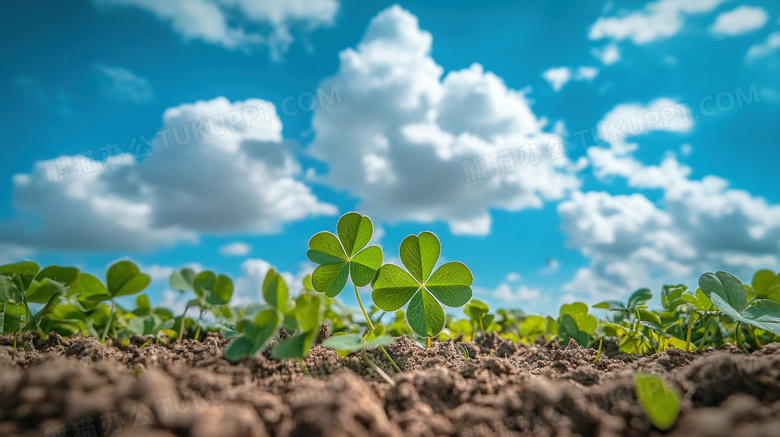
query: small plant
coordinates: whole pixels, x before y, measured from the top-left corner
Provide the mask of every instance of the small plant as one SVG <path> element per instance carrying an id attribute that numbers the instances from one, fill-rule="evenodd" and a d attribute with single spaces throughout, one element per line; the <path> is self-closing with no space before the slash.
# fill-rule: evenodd
<path id="1" fill-rule="evenodd" d="M 28 261 L 0 266 L 0 334 L 14 333 L 14 349 L 17 337 L 24 330 L 36 329 L 42 334 L 40 327 L 42 319 L 55 306 L 58 299 L 65 291 L 66 287 L 77 280 L 78 274 L 78 269 L 70 267 L 50 266 L 41 270 L 38 264 Z M 29 303 L 45 304 L 35 315 L 30 311 Z"/>
<path id="2" fill-rule="evenodd" d="M 580 346 L 585 347 L 592 341 L 592 335 L 598 327 L 598 321 L 595 316 L 588 314 L 588 309 L 587 305 L 581 302 L 576 302 L 572 304 L 564 304 L 560 310 L 560 315 L 558 319 L 558 336 L 563 344 L 567 344 L 570 338 L 575 339 Z"/>
<path id="3" fill-rule="evenodd" d="M 79 301 L 92 306 L 108 301 L 111 305 L 108 319 L 103 329 L 99 339 L 102 344 L 114 322 L 117 307 L 115 299 L 119 297 L 132 295 L 140 292 L 148 286 L 151 280 L 148 275 L 141 273 L 137 265 L 130 261 L 120 261 L 110 266 L 106 274 L 106 285 L 93 275 L 86 273 L 79 274 L 77 282 L 74 286 L 79 294 Z"/>
<path id="4" fill-rule="evenodd" d="M 472 332 L 476 330 L 475 326 L 479 328 L 483 337 L 486 335 L 485 327 L 490 325 L 495 316 L 489 314 L 489 306 L 485 303 L 479 300 L 474 299 L 465 305 L 464 312 L 470 319 L 472 323 Z"/>
<path id="5" fill-rule="evenodd" d="M 322 315 L 322 297 L 317 294 L 304 293 L 300 295 L 296 300 L 295 314 L 298 322 L 299 328 L 298 333 L 289 338 L 282 341 L 273 348 L 273 355 L 279 359 L 297 359 L 304 374 L 309 374 L 308 370 L 302 360 L 307 356 L 319 332 Z"/>
<path id="6" fill-rule="evenodd" d="M 337 223 L 337 229 L 338 237 L 330 232 L 324 231 L 314 235 L 310 240 L 307 256 L 311 261 L 319 265 L 311 275 L 311 282 L 313 289 L 332 299 L 341 293 L 348 280 L 352 281 L 357 301 L 366 321 L 369 333 L 374 331 L 376 327 L 367 313 L 364 306 L 358 289 L 371 283 L 382 263 L 383 255 L 381 248 L 375 245 L 366 247 L 373 236 L 373 224 L 369 218 L 353 211 L 342 216 Z M 401 371 L 382 345 L 378 345 L 397 372 Z"/>
<path id="7" fill-rule="evenodd" d="M 658 376 L 646 373 L 636 373 L 634 376 L 635 387 L 637 398 L 653 424 L 660 430 L 666 430 L 672 427 L 677 417 L 679 410 L 679 395 L 675 389 Z"/>
<path id="8" fill-rule="evenodd" d="M 434 271 L 441 249 L 439 240 L 432 232 L 423 232 L 418 235 L 409 235 L 402 242 L 400 248 L 400 258 L 407 271 L 393 264 L 386 264 L 382 266 L 372 284 L 374 290 L 372 296 L 374 303 L 383 311 L 396 311 L 407 305 L 406 318 L 411 328 L 418 334 L 427 338 L 430 346 L 430 337 L 437 335 L 444 328 L 445 316 L 441 304 L 451 307 L 462 307 L 472 298 L 472 291 L 470 287 L 473 282 L 471 271 L 461 262 L 447 262 Z"/>
<path id="9" fill-rule="evenodd" d="M 225 357 L 231 361 L 235 361 L 241 358 L 254 356 L 262 350 L 277 334 L 283 323 L 285 314 L 288 310 L 288 288 L 282 276 L 277 273 L 274 269 L 270 269 L 266 275 L 262 287 L 262 295 L 268 307 L 258 312 L 253 319 L 245 319 L 239 322 L 237 328 L 240 334 L 231 341 L 225 351 Z"/>
<path id="10" fill-rule="evenodd" d="M 738 322 L 735 331 L 736 341 L 745 352 L 748 352 L 739 336 L 741 327 L 745 324 L 769 331 L 776 335 L 780 335 L 780 303 L 767 299 L 752 299 L 748 302 L 748 293 L 746 287 L 734 276 L 726 272 L 719 271 L 715 273 L 704 273 L 699 280 L 699 284 L 702 291 L 721 312 Z"/>

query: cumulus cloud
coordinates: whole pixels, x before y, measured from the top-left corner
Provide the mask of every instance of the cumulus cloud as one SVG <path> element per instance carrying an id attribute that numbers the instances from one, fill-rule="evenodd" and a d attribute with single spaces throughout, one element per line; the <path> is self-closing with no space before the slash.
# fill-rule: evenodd
<path id="1" fill-rule="evenodd" d="M 227 244 L 220 247 L 219 252 L 221 255 L 230 256 L 244 256 L 248 255 L 251 250 L 251 246 L 244 242 L 235 242 L 233 243 Z"/>
<path id="2" fill-rule="evenodd" d="M 310 32 L 318 28 L 332 26 L 340 6 L 338 0 L 290 0 L 284 1 L 262 0 L 170 0 L 166 1 L 144 0 L 105 0 L 101 2 L 94 1 L 99 5 L 119 5 L 139 8 L 151 13 L 159 20 L 169 24 L 176 33 L 185 41 L 198 40 L 232 49 L 249 47 L 260 44 L 266 44 L 271 50 L 272 56 L 277 57 L 288 49 L 293 40 L 293 28 L 305 32 Z"/>
<path id="3" fill-rule="evenodd" d="M 642 10 L 630 12 L 623 11 L 616 15 L 599 17 L 591 27 L 588 36 L 592 40 L 598 40 L 608 38 L 616 41 L 629 40 L 638 45 L 646 44 L 654 41 L 671 37 L 679 32 L 688 16 L 702 14 L 712 11 L 727 0 L 660 0 L 646 4 Z"/>
<path id="4" fill-rule="evenodd" d="M 777 31 L 770 33 L 764 41 L 751 46 L 748 50 L 746 57 L 747 60 L 754 60 L 765 57 L 776 51 L 780 48 L 780 31 Z"/>
<path id="5" fill-rule="evenodd" d="M 709 28 L 712 34 L 723 36 L 734 36 L 751 32 L 762 28 L 767 22 L 769 17 L 767 12 L 763 9 L 759 7 L 754 7 L 746 5 L 742 5 L 730 11 L 719 14 L 716 19 L 714 24 Z"/>
<path id="6" fill-rule="evenodd" d="M 105 96 L 118 101 L 123 101 L 135 103 L 144 103 L 153 99 L 154 93 L 149 81 L 145 78 L 139 76 L 125 68 L 120 66 L 109 66 L 98 63 L 95 67 L 99 77 L 100 90 Z"/>
<path id="7" fill-rule="evenodd" d="M 747 280 L 757 268 L 777 269 L 780 265 L 780 205 L 769 204 L 765 199 L 742 190 L 730 188 L 727 180 L 711 175 L 698 179 L 691 179 L 691 169 L 680 163 L 671 152 L 657 165 L 647 165 L 637 160 L 631 153 L 639 146 L 625 142 L 624 138 L 612 142 L 606 147 L 591 147 L 587 153 L 597 179 L 622 178 L 630 189 L 660 191 L 661 201 L 653 202 L 643 192 L 615 195 L 601 191 L 577 192 L 557 206 L 563 229 L 568 236 L 568 243 L 590 259 L 589 265 L 578 270 L 574 278 L 562 288 L 572 294 L 586 294 L 593 300 L 621 297 L 638 288 L 650 285 L 657 288 L 665 281 L 682 281 L 693 284 L 702 272 L 716 270 L 728 270 Z M 674 126 L 671 122 L 666 130 L 683 133 L 691 128 L 690 124 Z M 605 119 L 625 111 L 624 107 L 612 109 Z"/>
<path id="8" fill-rule="evenodd" d="M 150 155 L 141 160 L 128 153 L 111 156 L 103 163 L 81 156 L 68 156 L 36 163 L 31 173 L 15 175 L 13 179 L 13 201 L 19 217 L 0 222 L 0 241 L 35 248 L 58 248 L 104 250 L 142 250 L 183 241 L 196 242 L 200 233 L 225 234 L 233 232 L 274 233 L 288 222 L 322 214 L 330 215 L 338 212 L 334 206 L 319 201 L 308 186 L 298 180 L 302 169 L 281 136 L 281 126 L 270 103 L 255 99 L 233 102 L 221 97 L 167 109 L 163 116 L 164 130 L 151 142 Z M 60 162 L 80 163 L 81 167 L 68 169 L 67 176 L 58 182 L 53 182 L 52 173 Z M 268 111 L 264 118 L 259 107 Z"/>
<path id="9" fill-rule="evenodd" d="M 601 49 L 594 48 L 590 52 L 603 63 L 602 64 L 606 66 L 614 64 L 620 60 L 620 51 L 616 44 L 612 43 L 607 45 Z"/>
<path id="10" fill-rule="evenodd" d="M 542 77 L 550 84 L 554 91 L 559 91 L 571 80 L 572 76 L 571 70 L 567 67 L 555 67 L 547 70 L 542 73 Z"/>
<path id="11" fill-rule="evenodd" d="M 315 138 L 309 149 L 312 155 L 328 164 L 329 170 L 323 178 L 334 188 L 345 190 L 360 199 L 359 209 L 379 220 L 446 221 L 453 232 L 464 234 L 487 234 L 491 223 L 490 208 L 514 211 L 543 205 L 544 201 L 559 199 L 581 183 L 566 168 L 571 164 L 564 156 L 559 159 L 544 158 L 535 164 L 496 176 L 470 183 L 465 182 L 466 161 L 481 155 L 487 161 L 490 154 L 509 149 L 519 157 L 518 148 L 533 143 L 545 147 L 554 136 L 544 130 L 546 122 L 535 116 L 524 93 L 508 88 L 502 79 L 477 64 L 442 76 L 443 70 L 430 55 L 432 36 L 419 28 L 417 17 L 398 6 L 392 6 L 373 18 L 362 40 L 356 48 L 341 51 L 339 73 L 322 83 L 338 83 L 344 103 L 317 109 L 313 119 Z"/>
<path id="12" fill-rule="evenodd" d="M 268 262 L 262 259 L 248 259 L 241 264 L 241 273 L 234 283 L 234 292 L 231 304 L 240 305 L 256 302 L 262 302 L 262 283 L 267 273 L 273 266 Z M 309 262 L 302 262 L 297 272 L 281 271 L 277 268 L 277 272 L 284 278 L 289 290 L 289 295 L 296 298 L 303 288 L 302 283 L 304 277 L 312 272 L 314 267 Z"/>

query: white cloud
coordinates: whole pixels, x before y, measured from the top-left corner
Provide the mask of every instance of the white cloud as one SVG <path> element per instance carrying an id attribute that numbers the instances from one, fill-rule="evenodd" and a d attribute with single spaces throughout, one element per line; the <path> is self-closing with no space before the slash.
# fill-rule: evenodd
<path id="1" fill-rule="evenodd" d="M 508 282 L 516 282 L 520 280 L 522 276 L 515 272 L 511 272 L 506 275 L 506 279 L 504 279 Z"/>
<path id="2" fill-rule="evenodd" d="M 693 151 L 693 149 L 691 145 L 687 143 L 686 143 L 682 145 L 680 149 L 681 154 L 684 156 L 690 155 Z"/>
<path id="3" fill-rule="evenodd" d="M 550 257 L 549 256 L 546 260 L 546 266 L 542 269 L 541 273 L 546 275 L 554 273 L 558 271 L 560 267 L 560 265 L 559 261 L 554 258 Z"/>
<path id="4" fill-rule="evenodd" d="M 220 247 L 219 252 L 221 255 L 230 256 L 244 256 L 248 255 L 251 250 L 251 246 L 244 242 L 235 242 L 233 243 L 227 244 Z"/>
<path id="5" fill-rule="evenodd" d="M 688 132 L 693 128 L 694 122 L 688 107 L 670 98 L 665 97 L 656 99 L 646 104 L 634 103 L 619 104 L 607 113 L 598 125 L 598 135 L 605 141 L 612 142 L 614 147 L 622 146 L 628 148 L 635 147 L 624 143 L 629 138 L 644 135 L 655 131 Z"/>
<path id="6" fill-rule="evenodd" d="M 293 29 L 297 29 L 303 32 L 310 32 L 318 28 L 331 26 L 339 9 L 338 0 L 288 0 L 284 1 L 262 0 L 172 0 L 165 1 L 145 0 L 106 0 L 102 2 L 95 0 L 98 5 L 120 5 L 140 8 L 153 14 L 160 20 L 170 24 L 172 28 L 184 41 L 199 40 L 231 49 L 248 47 L 260 44 L 268 45 L 274 58 L 286 51 L 294 40 Z"/>
<path id="7" fill-rule="evenodd" d="M 603 49 L 597 49 L 595 48 L 591 50 L 591 53 L 601 61 L 603 65 L 607 66 L 615 63 L 620 60 L 620 51 L 615 43 L 606 45 Z"/>
<path id="8" fill-rule="evenodd" d="M 707 271 L 727 270 L 747 280 L 758 267 L 777 269 L 780 265 L 780 205 L 771 205 L 764 199 L 742 190 L 729 188 L 727 180 L 714 176 L 706 176 L 699 180 L 690 179 L 691 169 L 679 163 L 671 152 L 659 165 L 644 165 L 631 155 L 637 146 L 618 139 L 606 147 L 590 147 L 588 154 L 595 176 L 603 181 L 616 177 L 623 178 L 630 188 L 645 190 L 660 190 L 663 199 L 657 204 L 639 192 L 628 195 L 615 195 L 605 192 L 576 192 L 567 200 L 558 205 L 558 212 L 570 244 L 590 259 L 589 266 L 581 268 L 563 290 L 569 293 L 585 293 L 592 300 L 621 297 L 640 287 L 649 286 L 657 288 L 665 281 L 682 281 L 693 285 L 700 274 Z M 667 130 L 683 132 L 690 128 L 683 125 L 675 127 L 670 123 Z M 609 114 L 622 114 L 628 105 L 619 105 Z"/>
<path id="9" fill-rule="evenodd" d="M 753 60 L 764 57 L 780 48 L 780 31 L 776 31 L 771 33 L 767 36 L 766 40 L 761 43 L 756 44 L 750 47 L 746 55 L 747 60 Z"/>
<path id="10" fill-rule="evenodd" d="M 15 175 L 13 179 L 14 205 L 19 214 L 18 218 L 0 222 L 0 241 L 38 248 L 54 248 L 108 250 L 139 250 L 173 244 L 179 241 L 196 241 L 200 233 L 223 234 L 234 232 L 276 233 L 285 223 L 315 215 L 329 215 L 338 212 L 334 206 L 320 202 L 307 186 L 296 179 L 301 173 L 298 163 L 281 138 L 281 126 L 270 103 L 254 99 L 232 103 L 223 97 L 167 109 L 163 117 L 165 131 L 151 143 L 154 154 L 138 162 L 131 154 L 115 155 L 109 165 L 82 157 L 65 157 L 92 167 L 97 171 L 80 174 L 71 169 L 68 178 L 58 182 L 49 182 L 56 161 L 36 162 L 31 173 Z M 269 111 L 267 120 L 259 115 L 258 106 Z"/>
<path id="11" fill-rule="evenodd" d="M 112 99 L 136 103 L 142 103 L 147 102 L 153 99 L 154 95 L 152 88 L 147 79 L 139 76 L 125 68 L 120 66 L 115 67 L 99 64 L 95 67 L 99 75 L 100 90 L 106 96 Z"/>
<path id="12" fill-rule="evenodd" d="M 547 70 L 542 73 L 542 77 L 549 82 L 554 91 L 559 91 L 572 79 L 572 74 L 569 68 L 565 67 L 555 67 Z"/>
<path id="13" fill-rule="evenodd" d="M 591 80 L 595 78 L 599 73 L 599 69 L 595 67 L 584 66 L 580 66 L 577 70 L 577 74 L 575 80 L 581 81 L 584 80 Z"/>
<path id="14" fill-rule="evenodd" d="M 607 38 L 617 41 L 629 39 L 635 44 L 639 45 L 646 44 L 661 39 L 668 38 L 677 34 L 683 26 L 687 16 L 701 14 L 712 11 L 727 0 L 659 0 L 654 2 L 647 3 L 642 10 L 631 12 L 624 11 L 617 16 L 600 17 L 591 27 L 588 37 L 592 40 L 597 40 Z"/>
<path id="15" fill-rule="evenodd" d="M 146 266 L 140 266 L 140 270 L 144 273 L 150 276 L 152 282 L 165 281 L 167 282 L 175 269 L 173 267 L 156 264 L 152 265 Z"/>
<path id="16" fill-rule="evenodd" d="M 328 174 L 323 177 L 331 187 L 347 191 L 361 200 L 357 208 L 380 221 L 414 220 L 424 222 L 444 219 L 455 233 L 486 234 L 490 228 L 490 208 L 513 211 L 542 206 L 544 201 L 559 199 L 581 182 L 566 169 L 571 164 L 565 157 L 554 160 L 546 156 L 536 165 L 527 164 L 525 168 L 470 183 L 465 182 L 463 161 L 509 148 L 514 151 L 525 143 L 538 143 L 543 149 L 553 135 L 543 131 L 545 122 L 535 116 L 523 92 L 509 89 L 502 79 L 475 64 L 466 69 L 450 72 L 442 79 L 443 70 L 430 56 L 432 36 L 419 28 L 417 18 L 397 5 L 374 16 L 358 48 L 341 51 L 338 74 L 322 83 L 338 83 L 344 103 L 317 109 L 313 119 L 315 139 L 308 149 L 312 155 L 328 164 Z"/>
<path id="17" fill-rule="evenodd" d="M 769 17 L 766 11 L 759 7 L 754 7 L 746 5 L 742 5 L 730 11 L 721 13 L 717 17 L 715 22 L 710 28 L 710 32 L 716 35 L 725 36 L 733 36 L 748 33 L 762 28 L 767 22 Z"/>

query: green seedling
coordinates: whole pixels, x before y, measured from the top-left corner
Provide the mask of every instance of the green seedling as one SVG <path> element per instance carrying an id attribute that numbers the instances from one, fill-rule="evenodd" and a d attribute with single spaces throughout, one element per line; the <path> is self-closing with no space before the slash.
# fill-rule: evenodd
<path id="1" fill-rule="evenodd" d="M 275 338 L 285 319 L 285 314 L 288 310 L 288 288 L 283 277 L 273 269 L 269 269 L 262 284 L 262 294 L 267 306 L 256 314 L 252 320 L 246 319 L 239 322 L 237 327 L 240 334 L 230 342 L 225 351 L 225 356 L 228 360 L 235 361 L 241 358 L 254 356 L 262 350 L 271 339 Z"/>
<path id="2" fill-rule="evenodd" d="M 741 324 L 747 324 L 771 332 L 776 335 L 780 335 L 780 303 L 767 299 L 753 299 L 748 303 L 748 293 L 745 286 L 734 276 L 726 272 L 719 271 L 715 273 L 705 273 L 699 279 L 699 284 L 702 291 L 721 312 L 738 322 L 735 331 L 735 336 L 739 345 L 747 352 L 739 337 Z"/>
<path id="3" fill-rule="evenodd" d="M 487 304 L 481 301 L 473 299 L 465 305 L 464 312 L 470 319 L 474 326 L 478 326 L 483 337 L 485 336 L 485 326 L 489 326 L 495 316 L 489 314 L 489 308 Z"/>
<path id="4" fill-rule="evenodd" d="M 222 323 L 231 313 L 227 306 L 231 300 L 234 288 L 232 280 L 225 274 L 216 275 L 213 271 L 203 271 L 192 277 L 191 288 L 197 298 L 188 301 L 182 316 L 179 335 L 180 341 L 184 328 L 184 316 L 189 308 L 196 308 L 200 310 L 197 323 L 195 338 L 199 338 L 202 326 L 207 329 L 221 332 L 227 338 L 231 338 L 238 333 L 230 323 Z M 187 280 L 190 276 L 189 269 L 183 269 L 179 271 L 181 278 L 174 276 L 177 272 L 172 273 L 171 285 L 177 287 L 188 287 L 187 282 L 180 282 L 179 279 Z M 217 318 L 217 322 L 207 323 L 203 320 L 203 315 L 207 312 L 213 313 Z"/>
<path id="5" fill-rule="evenodd" d="M 113 324 L 117 308 L 115 298 L 132 295 L 140 292 L 148 286 L 151 280 L 148 275 L 141 273 L 137 265 L 130 261 L 120 261 L 110 266 L 106 274 L 106 285 L 93 275 L 86 273 L 78 274 L 78 280 L 74 286 L 77 290 L 80 302 L 86 306 L 93 308 L 102 302 L 111 301 L 109 317 L 100 337 L 100 343 L 104 342 L 107 334 Z"/>
<path id="6" fill-rule="evenodd" d="M 650 419 L 654 426 L 661 430 L 667 430 L 672 427 L 678 415 L 679 409 L 679 395 L 675 389 L 667 384 L 663 379 L 655 375 L 644 373 L 638 373 L 634 375 L 635 388 L 637 397 L 644 410 Z"/>
<path id="7" fill-rule="evenodd" d="M 382 266 L 372 284 L 374 290 L 372 296 L 374 303 L 384 311 L 396 311 L 408 304 L 406 312 L 407 322 L 416 333 L 427 338 L 430 346 L 430 337 L 437 335 L 444 328 L 445 316 L 441 303 L 450 307 L 460 307 L 466 304 L 472 297 L 471 285 L 473 281 L 472 272 L 461 262 L 447 262 L 434 271 L 441 249 L 439 240 L 432 232 L 422 232 L 418 236 L 408 235 L 400 245 L 400 258 L 407 271 L 393 264 L 386 264 Z"/>
<path id="8" fill-rule="evenodd" d="M 175 320 L 173 314 L 168 310 L 164 308 L 152 308 L 147 296 L 143 294 L 139 294 L 136 298 L 136 309 L 122 315 L 128 330 L 133 334 L 144 336 L 153 335 L 157 340 L 162 332 L 170 339 L 174 338 L 177 334 L 173 328 Z"/>
<path id="9" fill-rule="evenodd" d="M 312 294 L 306 293 L 299 296 L 296 300 L 296 309 L 295 313 L 298 321 L 299 327 L 298 333 L 287 339 L 282 341 L 273 348 L 273 355 L 279 359 L 297 359 L 304 374 L 310 374 L 302 360 L 307 356 L 319 332 L 322 315 L 322 297 L 318 294 Z"/>
<path id="10" fill-rule="evenodd" d="M 613 300 L 602 302 L 592 306 L 595 308 L 606 309 L 613 313 L 613 323 L 627 322 L 628 326 L 626 330 L 627 334 L 621 339 L 621 350 L 625 350 L 629 352 L 641 353 L 645 343 L 652 346 L 649 336 L 642 332 L 641 327 L 663 331 L 660 327 L 662 323 L 659 317 L 654 312 L 647 310 L 647 301 L 652 298 L 652 292 L 648 289 L 644 288 L 633 292 L 625 304 L 619 301 Z M 613 326 L 612 328 L 619 331 Z"/>
<path id="11" fill-rule="evenodd" d="M 41 335 L 45 334 L 40 328 L 43 319 L 56 305 L 59 298 L 70 284 L 76 281 L 78 274 L 78 269 L 71 267 L 49 266 L 41 270 L 38 264 L 28 261 L 0 266 L 0 332 L 4 334 L 9 333 L 14 333 L 14 349 L 17 337 L 25 329 L 37 329 Z M 29 303 L 45 304 L 35 315 L 30 310 Z"/>
<path id="12" fill-rule="evenodd" d="M 341 293 L 348 280 L 352 281 L 357 301 L 366 321 L 369 331 L 373 331 L 375 327 L 364 306 L 358 289 L 371 283 L 382 263 L 383 256 L 381 248 L 375 245 L 366 247 L 373 236 L 373 224 L 369 218 L 353 211 L 342 216 L 337 223 L 337 229 L 338 237 L 330 232 L 324 231 L 314 235 L 309 242 L 308 259 L 319 265 L 313 272 L 311 278 L 312 289 L 332 299 Z M 400 369 L 381 344 L 380 349 L 399 373 Z"/>
<path id="13" fill-rule="evenodd" d="M 598 327 L 598 321 L 595 316 L 588 314 L 588 309 L 587 305 L 581 302 L 576 302 L 572 304 L 564 304 L 560 310 L 560 315 L 558 319 L 558 336 L 563 344 L 567 344 L 570 338 L 575 339 L 581 346 L 586 347 L 592 339 L 592 335 Z"/>

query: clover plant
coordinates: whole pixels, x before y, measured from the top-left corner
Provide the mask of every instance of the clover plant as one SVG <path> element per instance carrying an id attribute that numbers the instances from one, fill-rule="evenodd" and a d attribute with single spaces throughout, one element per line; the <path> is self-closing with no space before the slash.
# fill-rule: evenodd
<path id="1" fill-rule="evenodd" d="M 40 329 L 42 318 L 54 308 L 58 299 L 65 291 L 66 287 L 76 281 L 78 274 L 78 269 L 71 267 L 49 266 L 41 270 L 37 263 L 29 261 L 0 266 L 0 334 L 14 333 L 14 348 L 16 344 L 16 339 L 23 329 L 37 329 L 40 333 L 44 334 Z M 30 311 L 29 303 L 45 304 L 35 315 Z"/>
<path id="2" fill-rule="evenodd" d="M 445 318 L 442 304 L 451 307 L 460 307 L 466 304 L 472 297 L 471 285 L 473 281 L 472 272 L 461 262 L 447 262 L 434 271 L 441 249 L 439 240 L 433 233 L 425 231 L 417 235 L 409 235 L 402 242 L 400 248 L 400 258 L 406 270 L 393 264 L 385 264 L 379 270 L 372 284 L 373 290 L 372 297 L 375 304 L 384 311 L 396 311 L 407 305 L 406 315 L 409 325 L 418 334 L 427 338 L 430 345 L 430 337 L 437 335 L 444 328 Z"/>
<path id="3" fill-rule="evenodd" d="M 87 273 L 80 273 L 77 281 L 74 285 L 79 295 L 79 301 L 89 306 L 93 307 L 102 302 L 110 301 L 111 307 L 108 319 L 100 337 L 100 342 L 103 343 L 108 332 L 111 328 L 116 312 L 117 307 L 115 299 L 119 297 L 132 295 L 140 292 L 148 286 L 151 280 L 148 275 L 141 273 L 137 265 L 130 261 L 120 261 L 110 266 L 106 274 L 106 282 L 105 286 L 97 277 Z"/>

